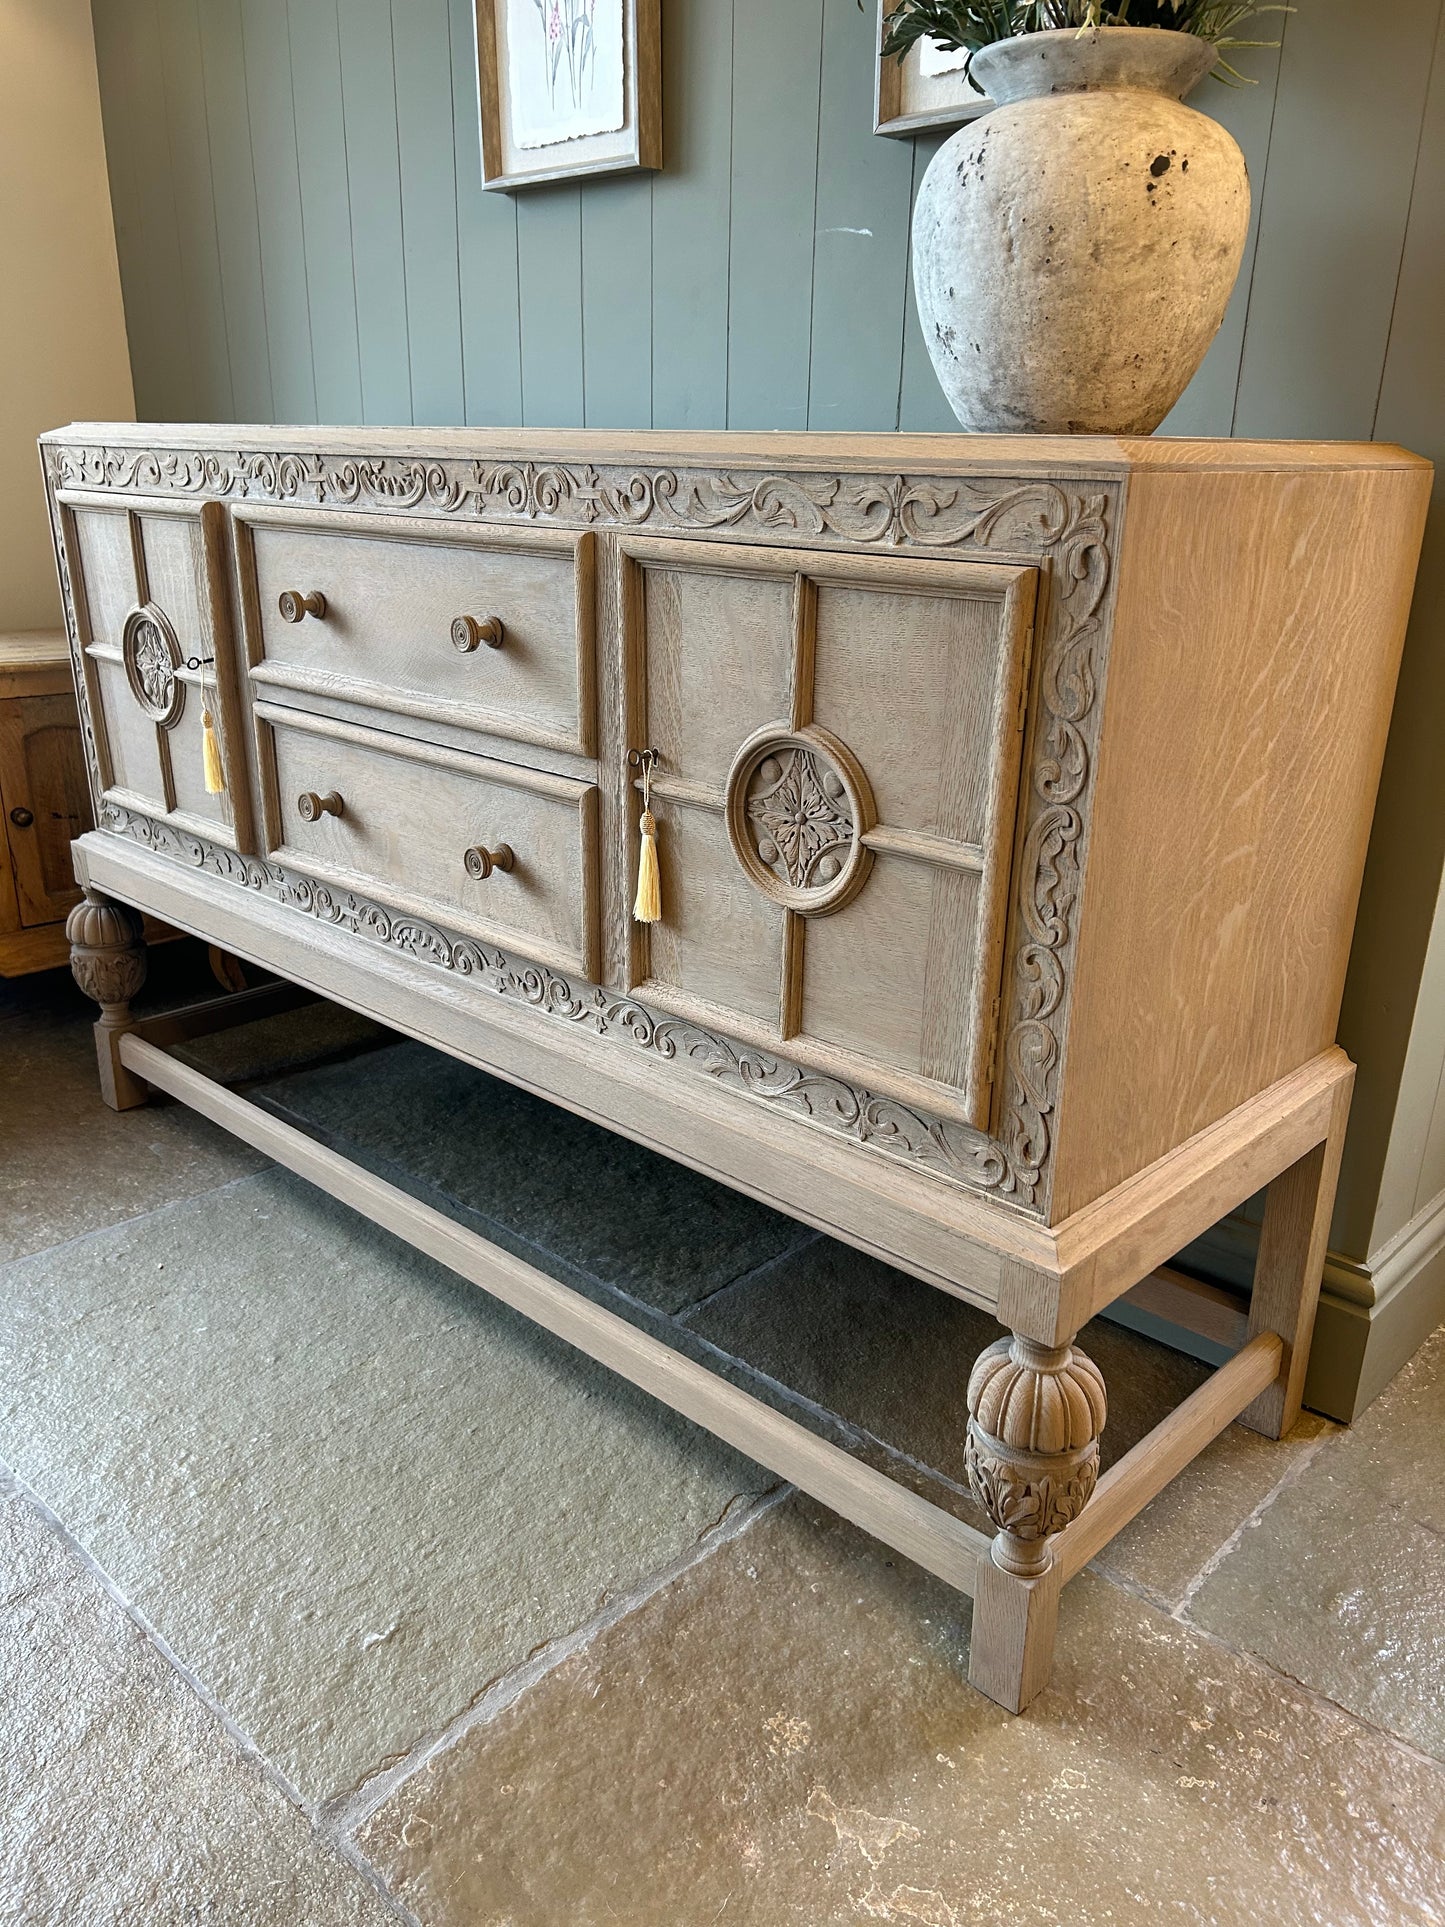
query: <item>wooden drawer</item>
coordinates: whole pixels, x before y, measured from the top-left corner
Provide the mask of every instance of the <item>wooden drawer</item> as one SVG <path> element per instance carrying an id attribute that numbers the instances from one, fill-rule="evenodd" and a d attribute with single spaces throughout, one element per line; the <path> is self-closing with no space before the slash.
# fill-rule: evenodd
<path id="1" fill-rule="evenodd" d="M 251 682 L 259 693 L 286 690 L 580 755 L 594 753 L 594 537 L 585 533 L 488 529 L 474 523 L 242 507 L 233 513 Z"/>
<path id="2" fill-rule="evenodd" d="M 593 785 L 262 702 L 256 708 L 262 777 L 262 816 L 268 854 L 318 880 L 363 894 L 407 915 L 510 948 L 559 970 L 596 976 L 597 788 Z"/>
<path id="3" fill-rule="evenodd" d="M 224 515 L 218 504 L 140 499 L 61 491 L 59 520 L 82 655 L 85 700 L 93 726 L 101 798 L 249 851 L 254 849 L 242 711 L 230 634 Z M 205 787 L 202 744 L 202 709 L 211 713 L 225 772 L 225 790 L 211 794 Z"/>
<path id="4" fill-rule="evenodd" d="M 632 746 L 655 748 L 663 921 L 632 936 L 632 985 L 649 1001 L 938 1114 L 987 1130 L 1037 570 L 1025 565 L 809 553 L 624 537 L 620 593 L 636 668 L 629 727 Z"/>

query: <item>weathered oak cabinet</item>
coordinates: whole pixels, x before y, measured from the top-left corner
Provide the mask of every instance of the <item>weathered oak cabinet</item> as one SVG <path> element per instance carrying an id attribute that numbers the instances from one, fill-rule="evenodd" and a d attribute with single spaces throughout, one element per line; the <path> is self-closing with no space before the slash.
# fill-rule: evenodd
<path id="1" fill-rule="evenodd" d="M 15 976 L 64 963 L 68 952 L 64 931 L 65 916 L 77 898 L 69 846 L 93 821 L 66 639 L 62 632 L 24 632 L 0 636 L 0 867 L 0 976 Z"/>
<path id="2" fill-rule="evenodd" d="M 1426 465 L 1392 447 L 948 437 L 634 436 L 78 426 L 43 441 L 99 826 L 74 852 L 88 896 L 72 917 L 77 973 L 101 1003 L 102 1078 L 113 1103 L 141 1102 L 152 1085 L 186 1098 L 752 1452 L 975 1596 L 972 1677 L 1015 1708 L 1046 1678 L 1058 1587 L 1234 1416 L 1277 1434 L 1296 1414 L 1352 1075 L 1333 1034 L 1429 481 Z M 980 1359 L 967 1391 L 970 1478 L 997 1531 L 985 1537 L 178 1064 L 126 1009 L 143 967 L 135 911 L 150 912 L 641 1139 L 995 1312 L 1012 1334 Z M 1262 1184 L 1270 1190 L 1248 1341 L 1202 1390 L 1094 1487 L 1106 1389 L 1072 1339 L 1081 1324 Z M 644 751 L 661 871 L 661 920 L 633 919 Z M 203 715 L 216 735 L 225 788 L 204 784 Z"/>

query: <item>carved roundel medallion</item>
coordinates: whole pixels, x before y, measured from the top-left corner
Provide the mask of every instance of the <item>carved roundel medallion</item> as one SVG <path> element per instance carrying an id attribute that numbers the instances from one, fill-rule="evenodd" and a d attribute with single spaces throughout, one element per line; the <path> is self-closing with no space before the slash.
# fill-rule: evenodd
<path id="1" fill-rule="evenodd" d="M 774 900 L 804 915 L 819 915 L 840 909 L 858 893 L 871 867 L 872 856 L 861 840 L 875 821 L 874 803 L 865 774 L 849 750 L 827 731 L 811 724 L 794 731 L 785 724 L 772 724 L 748 739 L 735 757 L 727 784 L 727 828 L 734 852 L 753 884 Z"/>
<path id="2" fill-rule="evenodd" d="M 179 719 L 185 699 L 185 685 L 177 674 L 182 661 L 182 650 L 167 618 L 156 605 L 148 603 L 132 610 L 126 619 L 122 637 L 122 651 L 125 671 L 132 694 L 145 712 L 164 727 L 172 727 Z"/>

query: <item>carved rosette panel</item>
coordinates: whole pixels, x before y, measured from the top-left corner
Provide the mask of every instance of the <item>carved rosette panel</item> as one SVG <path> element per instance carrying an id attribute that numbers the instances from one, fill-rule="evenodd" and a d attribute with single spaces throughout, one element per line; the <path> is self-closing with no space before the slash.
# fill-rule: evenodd
<path id="1" fill-rule="evenodd" d="M 858 895 L 871 867 L 871 854 L 861 841 L 876 819 L 871 789 L 859 764 L 843 744 L 813 724 L 794 732 L 785 725 L 772 725 L 752 736 L 735 757 L 726 788 L 726 820 L 730 842 L 741 866 L 758 889 L 790 910 L 815 917 L 838 909 Z"/>
<path id="2" fill-rule="evenodd" d="M 178 722 L 184 704 L 185 686 L 178 674 L 183 657 L 177 638 L 165 614 L 156 605 L 148 603 L 130 610 L 122 631 L 122 653 L 127 682 L 136 701 L 151 718 L 166 728 Z"/>
<path id="3" fill-rule="evenodd" d="M 970 1486 L 998 1531 L 992 1557 L 1002 1568 L 1023 1576 L 1035 1576 L 1049 1567 L 1048 1537 L 1076 1519 L 1093 1493 L 1098 1474 L 1099 1438 L 1108 1414 L 1103 1376 L 1088 1355 L 1073 1346 L 1047 1347 L 1018 1336 L 990 1345 L 975 1362 L 966 1394 L 969 1414 L 964 1458 Z"/>
<path id="4" fill-rule="evenodd" d="M 962 1180 L 1039 1211 L 1047 1208 L 1052 1125 L 1064 1045 L 1065 1004 L 1094 769 L 1112 563 L 1111 527 L 1120 484 L 1111 478 L 1072 482 L 985 475 L 947 476 L 651 467 L 257 450 L 169 449 L 52 444 L 45 451 L 51 486 L 476 518 L 498 523 L 670 531 L 706 538 L 1037 558 L 1044 569 L 1037 624 L 1038 666 L 1026 753 L 1021 861 L 1017 862 L 1004 987 L 1001 1092 L 992 1139 L 919 1118 L 886 1148 L 912 1158 L 920 1129 L 928 1145 L 968 1137 Z M 773 866 L 763 865 L 778 886 L 788 888 Z"/>

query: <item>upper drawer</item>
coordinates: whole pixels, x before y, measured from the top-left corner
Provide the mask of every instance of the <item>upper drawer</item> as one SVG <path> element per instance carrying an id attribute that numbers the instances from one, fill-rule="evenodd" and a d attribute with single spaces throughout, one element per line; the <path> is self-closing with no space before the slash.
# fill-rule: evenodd
<path id="1" fill-rule="evenodd" d="M 308 693 L 584 756 L 594 754 L 594 538 L 588 533 L 494 530 L 475 523 L 245 507 L 234 511 L 243 616 L 253 683 L 261 687 Z"/>

